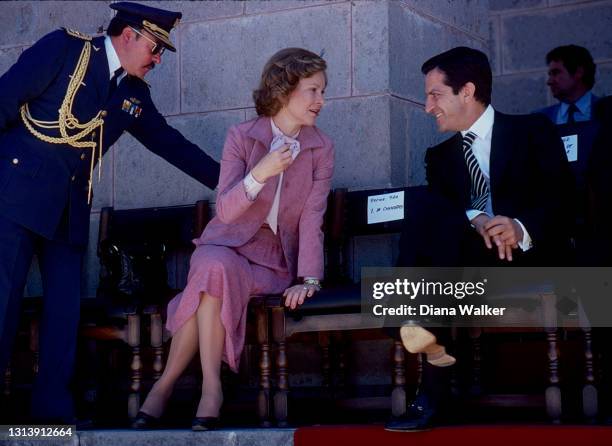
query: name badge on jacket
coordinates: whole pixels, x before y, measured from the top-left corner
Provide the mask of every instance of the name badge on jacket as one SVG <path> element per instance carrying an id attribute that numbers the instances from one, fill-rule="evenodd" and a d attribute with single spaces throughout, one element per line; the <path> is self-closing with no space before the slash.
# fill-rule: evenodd
<path id="1" fill-rule="evenodd" d="M 569 162 L 574 162 L 578 160 L 578 135 L 576 134 L 564 136 L 562 138 L 564 144 L 567 157 Z"/>
<path id="2" fill-rule="evenodd" d="M 137 104 L 141 104 L 139 100 L 135 98 L 131 98 L 128 100 L 129 99 L 124 99 L 122 106 L 122 111 L 126 112 L 133 116 L 137 118 L 141 114 L 142 110 L 142 108 Z"/>

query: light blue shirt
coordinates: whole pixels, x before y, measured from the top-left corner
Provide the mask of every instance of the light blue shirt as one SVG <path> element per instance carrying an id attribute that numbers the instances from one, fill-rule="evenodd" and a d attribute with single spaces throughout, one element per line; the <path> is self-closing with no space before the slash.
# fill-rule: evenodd
<path id="1" fill-rule="evenodd" d="M 590 90 L 575 102 L 575 104 L 578 109 L 574 114 L 574 119 L 576 122 L 581 121 L 587 121 L 591 119 L 591 114 L 592 94 Z M 565 102 L 560 102 L 556 117 L 555 118 L 555 124 L 559 125 L 567 123 L 568 117 L 568 113 L 570 104 Z"/>

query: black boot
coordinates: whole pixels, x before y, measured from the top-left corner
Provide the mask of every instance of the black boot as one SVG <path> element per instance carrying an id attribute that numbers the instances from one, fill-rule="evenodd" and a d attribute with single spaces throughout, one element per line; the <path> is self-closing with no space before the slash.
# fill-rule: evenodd
<path id="1" fill-rule="evenodd" d="M 424 363 L 423 368 L 423 376 L 421 385 L 417 391 L 416 399 L 408 406 L 405 414 L 388 422 L 385 426 L 385 430 L 394 431 L 418 431 L 432 428 L 438 422 L 441 407 L 446 403 L 450 395 L 450 385 L 451 367 L 440 368 Z"/>
<path id="2" fill-rule="evenodd" d="M 434 405 L 432 405 L 431 400 L 423 394 L 418 394 L 414 401 L 408 406 L 405 414 L 386 423 L 385 430 L 392 431 L 420 431 L 429 429 L 432 427 L 435 420 L 436 412 Z"/>

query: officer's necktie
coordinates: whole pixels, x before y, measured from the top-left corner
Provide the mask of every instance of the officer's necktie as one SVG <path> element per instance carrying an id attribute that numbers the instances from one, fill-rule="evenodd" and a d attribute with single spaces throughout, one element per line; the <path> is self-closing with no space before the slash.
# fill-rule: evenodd
<path id="1" fill-rule="evenodd" d="M 468 132 L 463 139 L 463 150 L 464 156 L 471 180 L 471 208 L 485 212 L 486 204 L 489 194 L 489 189 L 482 171 L 472 150 L 472 145 L 476 137 L 476 135 L 472 132 Z"/>
<path id="2" fill-rule="evenodd" d="M 568 115 L 567 124 L 571 124 L 575 123 L 575 113 L 579 112 L 579 110 L 575 103 L 571 103 L 569 106 L 568 111 Z"/>
<path id="3" fill-rule="evenodd" d="M 118 78 L 123 74 L 124 70 L 121 66 L 120 68 L 116 69 L 113 76 L 110 81 L 109 86 L 109 95 L 108 93 L 109 98 L 112 96 L 116 89 L 118 85 Z"/>

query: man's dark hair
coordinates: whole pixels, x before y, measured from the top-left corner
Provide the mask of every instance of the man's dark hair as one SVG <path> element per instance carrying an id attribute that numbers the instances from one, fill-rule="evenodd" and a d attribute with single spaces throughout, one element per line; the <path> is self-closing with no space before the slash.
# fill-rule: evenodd
<path id="1" fill-rule="evenodd" d="M 466 47 L 457 47 L 433 57 L 428 60 L 422 65 L 421 70 L 425 75 L 434 69 L 438 69 L 445 74 L 445 84 L 451 87 L 454 94 L 458 94 L 462 87 L 470 81 L 476 86 L 474 98 L 485 105 L 489 105 L 491 101 L 492 81 L 492 74 L 489 62 L 487 56 L 482 52 L 478 50 Z"/>
<path id="2" fill-rule="evenodd" d="M 125 21 L 119 18 L 115 17 L 110 21 L 110 22 L 107 29 L 107 35 L 112 37 L 113 36 L 117 36 L 121 35 L 122 32 L 125 27 L 132 26 Z"/>
<path id="3" fill-rule="evenodd" d="M 595 78 L 596 66 L 590 53 L 586 48 L 575 45 L 568 45 L 555 48 L 546 55 L 546 61 L 547 65 L 554 61 L 561 62 L 570 74 L 574 75 L 579 67 L 582 67 L 584 71 L 582 81 L 588 89 L 592 89 L 595 83 Z"/>

